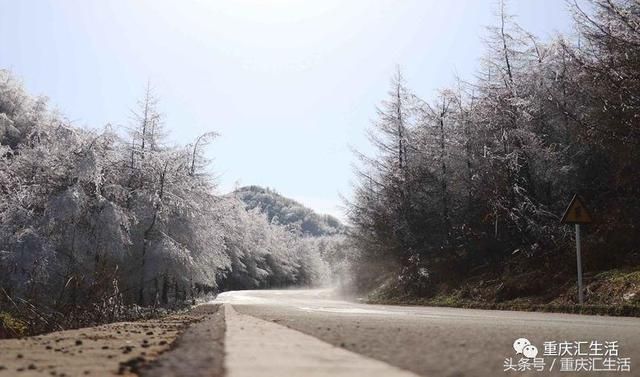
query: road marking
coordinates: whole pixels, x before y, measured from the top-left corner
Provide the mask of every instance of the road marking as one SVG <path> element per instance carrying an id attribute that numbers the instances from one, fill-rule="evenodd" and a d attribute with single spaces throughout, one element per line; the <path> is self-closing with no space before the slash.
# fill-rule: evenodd
<path id="1" fill-rule="evenodd" d="M 391 315 L 406 315 L 409 313 L 403 312 L 399 312 L 380 310 L 367 309 L 357 308 L 347 308 L 325 307 L 298 307 L 298 309 L 309 312 L 322 312 L 342 314 L 368 314 Z"/>
<path id="2" fill-rule="evenodd" d="M 280 377 L 284 376 L 329 377 L 363 376 L 372 377 L 417 377 L 417 375 L 377 360 L 365 357 L 342 348 L 336 347 L 305 334 L 274 323 L 237 313 L 230 304 L 224 304 L 226 324 L 225 348 L 226 350 L 225 365 L 228 377 Z"/>

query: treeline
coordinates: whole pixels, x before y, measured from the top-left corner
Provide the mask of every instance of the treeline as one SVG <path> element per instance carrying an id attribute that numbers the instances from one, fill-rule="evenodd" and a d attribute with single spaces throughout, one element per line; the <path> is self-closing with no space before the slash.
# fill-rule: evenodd
<path id="1" fill-rule="evenodd" d="M 520 28 L 501 3 L 498 25 L 488 29 L 486 54 L 475 79 L 441 91 L 437 97 L 427 102 L 409 90 L 400 73 L 394 77 L 388 98 L 381 104 L 370 139 L 377 152 L 373 155 L 359 155 L 358 179 L 348 215 L 353 227 L 350 238 L 358 251 L 354 274 L 361 289 L 369 289 L 390 276 L 399 291 L 426 296 L 434 294 L 440 285 L 453 285 L 474 274 L 492 272 L 494 277 L 518 269 L 558 270 L 575 268 L 571 228 L 558 224 L 562 213 L 574 193 L 582 194 L 594 213 L 596 223 L 586 229 L 587 270 L 603 269 L 640 264 L 638 253 L 640 205 L 640 5 L 634 0 L 591 0 L 585 9 L 571 4 L 577 35 L 569 39 L 561 36 L 544 43 Z"/>
<path id="2" fill-rule="evenodd" d="M 117 316 L 114 312 L 135 303 L 140 306 L 164 306 L 189 301 L 200 293 L 220 290 L 314 284 L 326 274 L 326 267 L 312 243 L 280 226 L 270 223 L 262 213 L 245 210 L 245 204 L 233 196 L 216 196 L 204 154 L 206 146 L 218 135 L 206 132 L 187 146 L 169 146 L 155 97 L 149 89 L 133 113 L 132 122 L 125 133 L 108 126 L 98 131 L 79 128 L 47 108 L 46 98 L 31 98 L 8 71 L 0 71 L 0 312 L 26 304 L 60 313 L 82 313 L 93 307 L 96 313 Z"/>
<path id="3" fill-rule="evenodd" d="M 337 219 L 329 215 L 319 215 L 312 210 L 291 199 L 284 197 L 272 189 L 255 186 L 247 186 L 239 188 L 234 191 L 235 196 L 244 202 L 249 210 L 257 208 L 266 215 L 269 221 L 276 224 L 285 225 L 302 233 L 303 235 L 316 237 L 332 235 L 340 235 L 346 232 L 344 225 Z"/>

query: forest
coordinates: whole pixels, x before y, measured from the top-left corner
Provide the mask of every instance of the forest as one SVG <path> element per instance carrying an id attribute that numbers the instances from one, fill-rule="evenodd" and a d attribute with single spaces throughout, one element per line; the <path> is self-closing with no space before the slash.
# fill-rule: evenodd
<path id="1" fill-rule="evenodd" d="M 0 275 L 0 334 L 15 336 L 21 331 L 32 333 L 148 315 L 159 308 L 174 308 L 193 303 L 197 297 L 222 290 L 317 285 L 327 278 L 327 265 L 320 255 L 330 249 L 331 240 L 305 238 L 294 221 L 285 226 L 269 220 L 259 209 L 247 210 L 246 205 L 236 194 L 218 195 L 205 150 L 219 136 L 214 132 L 203 133 L 187 146 L 170 144 L 157 98 L 149 86 L 133 112 L 131 124 L 124 128 L 108 125 L 102 129 L 79 128 L 47 107 L 47 98 L 30 96 L 10 71 L 2 70 L 0 74 Z"/>
<path id="2" fill-rule="evenodd" d="M 597 272 L 637 270 L 640 263 L 638 220 L 640 216 L 640 5 L 634 0 L 595 0 L 568 4 L 572 12 L 576 36 L 559 36 L 543 42 L 519 26 L 503 1 L 498 7 L 498 23 L 486 29 L 484 55 L 473 80 L 458 79 L 456 84 L 426 101 L 411 90 L 399 71 L 394 77 L 387 97 L 380 105 L 369 138 L 376 152 L 372 154 L 357 153 L 358 167 L 353 200 L 349 202 L 350 238 L 355 251 L 353 267 L 356 286 L 361 291 L 382 291 L 387 298 L 402 295 L 428 298 L 456 291 L 456 299 L 498 302 L 532 296 L 544 304 L 569 291 L 565 301 L 575 303 L 575 250 L 572 227 L 558 223 L 573 194 L 584 197 L 596 220 L 583 232 L 584 262 L 588 282 Z M 603 301 L 614 294 L 603 291 Z M 593 294 L 586 301 L 594 303 Z M 492 292 L 482 291 L 490 285 Z"/>
<path id="3" fill-rule="evenodd" d="M 256 208 L 265 214 L 270 222 L 282 225 L 291 225 L 295 224 L 304 235 L 313 236 L 317 237 L 342 234 L 346 234 L 346 227 L 337 219 L 329 215 L 319 215 L 312 210 L 293 200 L 283 196 L 274 190 L 257 186 L 249 186 L 239 188 L 234 192 L 236 196 L 246 204 L 247 209 L 252 210 Z"/>
<path id="4" fill-rule="evenodd" d="M 542 41 L 520 27 L 504 2 L 499 4 L 497 24 L 486 29 L 485 52 L 474 78 L 458 80 L 428 100 L 413 92 L 398 68 L 368 136 L 375 153 L 356 153 L 355 183 L 346 205 L 347 226 L 331 216 L 321 216 L 272 190 L 250 185 L 224 195 L 219 194 L 207 147 L 222 137 L 210 129 L 185 146 L 172 143 L 159 100 L 149 84 L 125 126 L 79 127 L 49 106 L 46 97 L 31 96 L 9 70 L 0 70 L 0 338 L 140 317 L 193 304 L 199 298 L 227 290 L 337 284 L 343 292 L 405 303 L 413 298 L 442 298 L 480 302 L 505 302 L 524 298 L 539 303 L 576 303 L 574 228 L 559 224 L 563 212 L 574 193 L 585 199 L 595 221 L 584 229 L 583 240 L 588 304 L 640 304 L 640 231 L 640 117 L 640 6 L 635 0 L 590 0 L 570 4 L 576 34 Z"/>

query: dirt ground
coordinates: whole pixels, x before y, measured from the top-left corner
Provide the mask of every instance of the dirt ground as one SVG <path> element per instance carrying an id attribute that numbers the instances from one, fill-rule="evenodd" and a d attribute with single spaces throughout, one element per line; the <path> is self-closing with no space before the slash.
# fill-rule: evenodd
<path id="1" fill-rule="evenodd" d="M 0 341 L 0 376 L 82 376 L 137 375 L 141 367 L 171 348 L 178 335 L 190 325 L 205 318 L 208 313 L 195 311 L 185 315 L 176 315 L 158 319 L 135 322 L 123 322 L 81 329 L 56 332 L 40 336 Z"/>

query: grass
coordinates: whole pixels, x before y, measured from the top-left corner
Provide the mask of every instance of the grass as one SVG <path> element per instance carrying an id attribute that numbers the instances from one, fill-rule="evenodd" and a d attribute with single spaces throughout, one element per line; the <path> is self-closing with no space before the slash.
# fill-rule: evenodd
<path id="1" fill-rule="evenodd" d="M 567 313 L 597 315 L 624 316 L 640 317 L 640 270 L 623 270 L 617 269 L 598 273 L 586 280 L 587 303 L 583 305 L 575 304 L 576 286 L 574 282 L 568 280 L 563 284 L 550 284 L 543 293 L 525 289 L 517 292 L 532 292 L 503 300 L 498 293 L 501 289 L 510 284 L 520 284 L 527 279 L 521 279 L 517 276 L 503 277 L 490 286 L 468 282 L 455 289 L 443 289 L 431 297 L 418 297 L 399 292 L 388 285 L 382 289 L 377 289 L 368 296 L 367 302 L 378 304 L 405 305 L 414 305 L 495 310 L 525 311 Z"/>
<path id="2" fill-rule="evenodd" d="M 9 313 L 5 312 L 0 312 L 0 339 L 4 338 L 2 333 L 5 332 L 8 334 L 4 337 L 20 337 L 25 335 L 28 331 L 28 327 L 27 323 L 15 317 Z"/>
<path id="3" fill-rule="evenodd" d="M 613 270 L 602 272 L 596 275 L 596 279 L 607 280 L 612 282 L 624 284 L 629 283 L 636 283 L 640 284 L 640 271 L 625 271 L 617 269 Z"/>
<path id="4" fill-rule="evenodd" d="M 397 305 L 449 307 L 471 309 L 543 312 L 566 313 L 594 315 L 625 316 L 636 317 L 640 317 L 640 306 L 634 305 L 589 305 L 567 304 L 534 304 L 515 300 L 512 302 L 494 303 L 488 302 L 479 302 L 467 300 L 461 300 L 455 296 L 446 296 L 440 295 L 431 299 L 406 297 L 386 298 L 371 298 L 367 300 L 368 303 L 377 304 Z"/>

